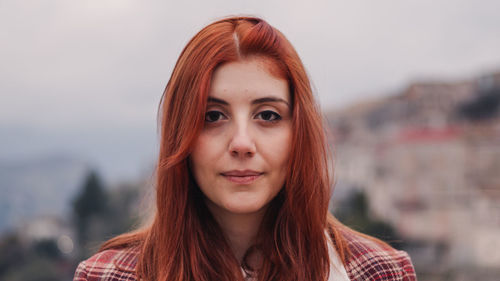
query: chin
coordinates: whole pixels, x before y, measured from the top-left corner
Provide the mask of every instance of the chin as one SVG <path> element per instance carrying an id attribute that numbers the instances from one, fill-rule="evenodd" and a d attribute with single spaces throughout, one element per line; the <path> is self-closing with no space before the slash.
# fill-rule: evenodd
<path id="1" fill-rule="evenodd" d="M 230 213 L 243 215 L 244 214 L 249 214 L 256 213 L 264 209 L 266 205 L 262 203 L 258 202 L 253 203 L 251 202 L 245 202 L 243 205 L 240 200 L 240 202 L 236 202 L 227 204 L 224 207 L 225 210 Z"/>

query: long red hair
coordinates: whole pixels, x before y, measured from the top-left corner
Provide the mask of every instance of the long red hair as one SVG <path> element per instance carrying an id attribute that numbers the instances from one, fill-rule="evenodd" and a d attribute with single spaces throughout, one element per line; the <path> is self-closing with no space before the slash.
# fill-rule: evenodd
<path id="1" fill-rule="evenodd" d="M 340 233 L 341 226 L 328 212 L 331 184 L 328 171 L 328 149 L 321 116 L 314 100 L 309 79 L 300 58 L 285 36 L 262 19 L 251 17 L 232 17 L 215 22 L 204 28 L 192 38 L 180 55 L 163 95 L 160 107 L 161 142 L 157 168 L 156 199 L 156 213 L 150 226 L 116 237 L 103 244 L 100 250 L 135 246 L 140 248 L 136 272 L 143 280 L 188 281 L 242 280 L 241 267 L 224 238 L 222 231 L 208 210 L 203 200 L 203 195 L 195 183 L 188 166 L 188 160 L 192 146 L 203 126 L 207 99 L 212 75 L 215 69 L 222 64 L 255 56 L 263 57 L 270 62 L 270 72 L 288 81 L 292 103 L 292 120 L 293 136 L 287 177 L 283 188 L 270 204 L 259 231 L 258 243 L 249 250 L 244 261 L 255 252 L 259 252 L 262 262 L 257 272 L 257 280 L 327 280 L 329 264 L 326 230 L 330 236 L 344 263 L 347 251 L 346 243 Z M 243 269 L 252 269 L 244 262 Z"/>

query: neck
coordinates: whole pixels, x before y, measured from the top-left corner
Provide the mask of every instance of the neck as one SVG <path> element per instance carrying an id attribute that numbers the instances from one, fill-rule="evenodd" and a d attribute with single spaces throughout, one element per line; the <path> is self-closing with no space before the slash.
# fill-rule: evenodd
<path id="1" fill-rule="evenodd" d="M 238 214 L 230 213 L 211 203 L 207 202 L 207 206 L 222 229 L 231 248 L 235 256 L 241 265 L 244 256 L 247 251 L 254 243 L 262 220 L 266 210 L 265 208 L 253 213 Z"/>

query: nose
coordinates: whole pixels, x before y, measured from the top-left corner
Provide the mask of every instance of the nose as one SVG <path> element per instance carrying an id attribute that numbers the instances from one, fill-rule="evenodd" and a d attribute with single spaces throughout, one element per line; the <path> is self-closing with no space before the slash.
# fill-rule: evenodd
<path id="1" fill-rule="evenodd" d="M 235 157 L 241 157 L 239 158 L 248 157 L 252 157 L 256 152 L 256 147 L 253 136 L 248 127 L 248 124 L 244 123 L 240 124 L 236 124 L 231 137 L 228 149 L 230 154 Z"/>

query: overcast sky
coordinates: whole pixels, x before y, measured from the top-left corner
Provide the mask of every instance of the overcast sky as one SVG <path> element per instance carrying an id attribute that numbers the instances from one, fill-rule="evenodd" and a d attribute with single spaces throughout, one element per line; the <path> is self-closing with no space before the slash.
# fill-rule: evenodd
<path id="1" fill-rule="evenodd" d="M 422 0 L 408 1 L 400 0 L 250 1 L 188 1 L 106 0 L 0 0 L 0 160 L 61 152 L 83 157 L 117 177 L 135 171 L 153 161 L 156 153 L 156 111 L 159 100 L 177 58 L 187 41 L 201 28 L 214 20 L 227 15 L 248 14 L 260 16 L 282 31 L 297 49 L 313 82 L 322 108 L 327 110 L 365 99 L 396 92 L 412 81 L 426 79 L 450 80 L 473 77 L 500 68 L 500 0 Z"/>

